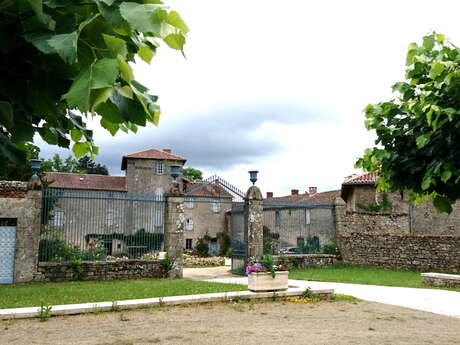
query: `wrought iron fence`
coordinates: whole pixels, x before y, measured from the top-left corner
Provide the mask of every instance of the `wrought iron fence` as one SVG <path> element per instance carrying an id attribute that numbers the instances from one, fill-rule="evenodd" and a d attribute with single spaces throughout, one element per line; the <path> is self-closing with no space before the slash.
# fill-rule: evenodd
<path id="1" fill-rule="evenodd" d="M 320 253 L 323 247 L 331 244 L 335 242 L 335 230 L 332 210 L 333 206 L 328 204 L 282 200 L 264 200 L 263 207 L 263 242 L 264 254 L 293 254 Z"/>
<path id="2" fill-rule="evenodd" d="M 46 189 L 43 194 L 43 203 L 41 237 L 39 249 L 39 261 L 68 261 L 77 259 L 84 260 L 105 260 L 108 256 L 137 258 L 146 254 L 158 252 L 163 249 L 165 201 L 158 196 L 145 194 L 131 194 L 118 192 L 55 189 Z"/>

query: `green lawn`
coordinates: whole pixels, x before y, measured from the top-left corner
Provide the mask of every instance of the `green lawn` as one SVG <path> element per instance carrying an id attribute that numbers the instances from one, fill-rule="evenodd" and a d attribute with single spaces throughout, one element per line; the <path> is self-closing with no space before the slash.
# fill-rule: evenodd
<path id="1" fill-rule="evenodd" d="M 140 279 L 134 280 L 94 281 L 63 282 L 61 283 L 39 283 L 4 285 L 0 285 L 0 309 L 7 308 L 38 306 L 42 303 L 45 305 L 52 305 L 82 303 L 160 297 L 221 292 L 239 291 L 247 290 L 247 286 L 234 284 L 213 283 L 180 279 Z"/>
<path id="2" fill-rule="evenodd" d="M 420 272 L 401 270 L 382 269 L 371 267 L 346 265 L 344 264 L 329 266 L 330 267 L 318 268 L 294 269 L 289 271 L 289 278 L 293 279 L 350 283 L 390 286 L 394 286 L 420 288 L 437 288 L 422 284 Z M 460 291 L 460 288 L 446 288 L 447 290 Z"/>

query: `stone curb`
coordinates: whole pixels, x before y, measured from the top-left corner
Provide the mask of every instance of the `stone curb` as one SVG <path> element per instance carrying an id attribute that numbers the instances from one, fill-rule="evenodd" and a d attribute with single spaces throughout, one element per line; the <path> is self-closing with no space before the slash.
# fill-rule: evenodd
<path id="1" fill-rule="evenodd" d="M 48 314 L 54 316 L 65 315 L 73 315 L 78 314 L 93 313 L 96 308 L 99 311 L 109 311 L 133 309 L 140 308 L 158 306 L 169 306 L 185 304 L 192 304 L 238 300 L 242 298 L 257 299 L 263 299 L 272 298 L 273 296 L 280 297 L 298 296 L 303 294 L 305 288 L 294 287 L 284 291 L 272 292 L 258 292 L 244 291 L 221 293 L 214 293 L 194 295 L 176 296 L 172 296 L 160 298 L 153 298 L 117 301 L 115 308 L 112 302 L 103 302 L 78 304 L 60 305 L 53 306 Z M 9 319 L 37 318 L 41 307 L 28 307 L 26 308 L 0 309 L 0 320 Z M 324 289 L 322 290 L 312 290 L 313 293 L 327 300 L 334 293 L 334 289 Z"/>

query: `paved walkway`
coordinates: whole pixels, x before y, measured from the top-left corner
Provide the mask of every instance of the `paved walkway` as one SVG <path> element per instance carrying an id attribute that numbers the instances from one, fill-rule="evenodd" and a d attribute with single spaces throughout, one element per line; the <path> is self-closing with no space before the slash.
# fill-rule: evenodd
<path id="1" fill-rule="evenodd" d="M 435 313 L 460 318 L 460 292 L 444 290 L 395 287 L 367 285 L 325 282 L 294 280 L 289 279 L 289 286 L 315 289 L 334 289 L 336 293 L 350 295 L 363 300 L 382 303 Z M 184 269 L 184 277 L 191 279 L 203 280 L 217 282 L 241 284 L 247 284 L 247 278 L 245 277 L 231 275 L 228 271 L 228 267 L 196 269 L 194 271 L 187 271 L 193 269 Z M 224 276 L 219 276 L 220 272 L 224 272 Z"/>

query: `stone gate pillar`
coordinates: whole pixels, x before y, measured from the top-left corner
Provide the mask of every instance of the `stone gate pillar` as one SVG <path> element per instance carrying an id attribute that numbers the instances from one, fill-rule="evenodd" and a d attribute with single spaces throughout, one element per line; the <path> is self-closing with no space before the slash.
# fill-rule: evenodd
<path id="1" fill-rule="evenodd" d="M 336 197 L 334 201 L 334 207 L 333 212 L 335 229 L 336 243 L 339 250 L 342 254 L 341 236 L 347 233 L 346 232 L 346 228 L 344 224 L 346 220 L 346 204 L 344 200 L 340 197 Z"/>
<path id="2" fill-rule="evenodd" d="M 170 264 L 170 268 L 168 274 L 169 278 L 182 278 L 183 274 L 183 260 L 182 255 L 183 255 L 185 220 L 186 222 L 184 211 L 184 196 L 177 185 L 172 185 L 170 191 L 166 194 L 165 215 L 164 244 L 164 250 L 168 253 Z"/>
<path id="3" fill-rule="evenodd" d="M 247 251 L 246 260 L 248 265 L 253 265 L 254 263 L 259 261 L 263 254 L 263 215 L 262 194 L 259 188 L 255 186 L 251 186 L 246 193 L 244 212 L 245 236 L 245 240 L 247 237 Z"/>

